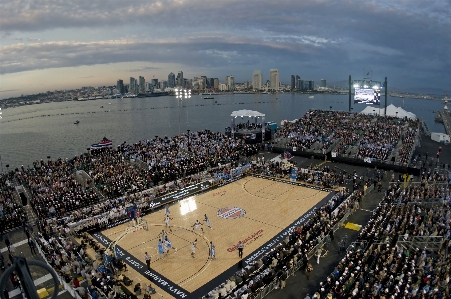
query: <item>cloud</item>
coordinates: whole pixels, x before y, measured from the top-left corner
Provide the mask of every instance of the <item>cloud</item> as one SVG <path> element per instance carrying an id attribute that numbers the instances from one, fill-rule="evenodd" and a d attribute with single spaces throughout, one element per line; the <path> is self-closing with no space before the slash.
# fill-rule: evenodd
<path id="1" fill-rule="evenodd" d="M 109 0 L 107 5 L 91 0 L 20 0 L 11 2 L 0 2 L 0 35 L 10 43 L 2 42 L 0 49 L 0 71 L 4 74 L 41 69 L 110 64 L 120 62 L 130 62 L 132 66 L 120 71 L 129 72 L 161 71 L 161 63 L 171 63 L 201 71 L 251 73 L 254 69 L 279 68 L 283 79 L 283 73 L 299 73 L 307 77 L 341 76 L 353 73 L 360 73 L 363 67 L 372 66 L 375 73 L 400 77 L 405 81 L 425 80 L 438 85 L 447 80 L 451 63 L 451 19 L 449 15 L 451 4 L 450 0 L 377 0 L 316 0 L 294 1 L 251 0 L 247 1 L 229 0 L 218 1 L 184 0 L 138 0 L 131 2 Z M 21 41 L 21 36 L 29 36 Z"/>
<path id="2" fill-rule="evenodd" d="M 0 93 L 3 92 L 7 92 L 18 91 L 21 89 L 14 89 L 4 90 L 0 89 Z"/>
<path id="3" fill-rule="evenodd" d="M 255 64 L 265 59 L 264 55 L 271 55 L 270 53 L 287 56 L 294 55 L 306 51 L 308 47 L 315 47 L 317 44 L 307 43 L 302 43 L 298 41 L 288 41 L 281 43 L 278 37 L 261 39 L 235 36 L 234 39 L 219 35 L 214 38 L 210 36 L 201 36 L 175 40 L 176 39 L 142 40 L 138 39 L 126 40 L 111 40 L 95 42 L 69 42 L 65 41 L 24 44 L 23 43 L 0 47 L 0 62 L 2 74 L 47 68 L 73 67 L 85 65 L 104 64 L 116 62 L 148 61 L 158 63 L 182 63 L 186 65 L 209 67 L 225 65 L 231 62 L 235 64 Z M 130 72 L 140 72 L 150 70 L 158 70 L 162 68 L 145 65 L 140 65 L 124 70 Z M 256 55 L 262 54 L 260 58 Z"/>
<path id="4" fill-rule="evenodd" d="M 162 69 L 160 67 L 144 66 L 135 66 L 137 67 L 127 69 L 123 71 L 130 72 L 143 72 L 151 70 L 158 70 Z"/>

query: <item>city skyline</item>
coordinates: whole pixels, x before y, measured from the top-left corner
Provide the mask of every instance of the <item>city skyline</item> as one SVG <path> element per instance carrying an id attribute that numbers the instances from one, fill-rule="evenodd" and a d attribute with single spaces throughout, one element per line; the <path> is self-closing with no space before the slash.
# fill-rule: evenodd
<path id="1" fill-rule="evenodd" d="M 264 80 L 269 79 L 268 69 L 279 69 L 281 83 L 290 84 L 291 74 L 319 82 L 320 78 L 327 78 L 328 86 L 345 82 L 350 74 L 355 79 L 362 79 L 369 68 L 375 80 L 381 81 L 387 75 L 390 87 L 401 89 L 429 89 L 438 92 L 450 91 L 451 48 L 450 44 L 451 20 L 447 12 L 451 11 L 451 1 L 358 1 L 330 1 L 314 0 L 298 2 L 284 1 L 276 3 L 269 1 L 224 1 L 208 3 L 197 1 L 172 1 L 164 2 L 139 0 L 129 4 L 114 0 L 106 7 L 95 1 L 59 2 L 55 0 L 25 1 L 0 4 L 0 98 L 5 98 L 54 90 L 77 88 L 81 86 L 98 86 L 114 84 L 119 77 L 128 83 L 130 77 L 166 80 L 170 71 L 177 75 L 183 69 L 185 79 L 203 76 L 224 79 L 232 74 L 234 82 L 253 81 L 253 70 L 262 70 Z"/>

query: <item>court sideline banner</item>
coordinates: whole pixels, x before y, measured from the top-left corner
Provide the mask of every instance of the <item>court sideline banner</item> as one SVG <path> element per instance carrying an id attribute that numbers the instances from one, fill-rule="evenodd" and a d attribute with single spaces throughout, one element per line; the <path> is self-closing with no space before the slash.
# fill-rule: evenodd
<path id="1" fill-rule="evenodd" d="M 145 278 L 150 280 L 159 287 L 169 294 L 177 298 L 187 298 L 190 293 L 154 270 L 147 270 L 147 266 L 138 259 L 120 247 L 116 245 L 116 253 L 120 259 L 121 259 L 135 270 L 145 277 Z M 112 241 L 101 233 L 97 232 L 90 235 L 107 248 Z"/>

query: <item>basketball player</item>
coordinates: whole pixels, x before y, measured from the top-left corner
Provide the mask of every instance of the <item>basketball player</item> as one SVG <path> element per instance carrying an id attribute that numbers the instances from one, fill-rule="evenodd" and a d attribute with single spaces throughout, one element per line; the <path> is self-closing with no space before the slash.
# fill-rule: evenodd
<path id="1" fill-rule="evenodd" d="M 200 230 L 198 229 L 202 230 L 203 233 L 203 228 L 201 227 L 202 225 L 197 219 L 195 223 L 193 226 L 193 231 L 196 230 Z"/>
<path id="2" fill-rule="evenodd" d="M 167 235 L 167 234 L 163 229 L 162 232 L 161 231 L 159 238 L 160 236 L 160 240 L 162 243 L 165 239 Z"/>
<path id="3" fill-rule="evenodd" d="M 165 206 L 165 213 L 166 215 L 170 215 L 169 205 L 167 203 Z"/>
<path id="4" fill-rule="evenodd" d="M 161 255 L 165 254 L 165 251 L 163 245 L 163 243 L 160 239 L 158 242 L 158 253 Z M 161 258 L 164 259 L 164 258 L 165 257 Z"/>
<path id="5" fill-rule="evenodd" d="M 215 258 L 215 246 L 212 242 L 211 240 L 210 244 L 210 248 L 209 257 L 214 260 Z"/>
<path id="6" fill-rule="evenodd" d="M 192 250 L 191 255 L 194 259 L 195 257 L 195 256 L 197 245 L 196 247 L 197 243 L 197 239 L 194 239 L 196 240 L 192 243 L 191 248 L 191 252 Z"/>
<path id="7" fill-rule="evenodd" d="M 172 246 L 172 243 L 168 237 L 166 236 L 164 243 L 164 245 L 167 249 L 167 252 L 169 252 L 169 249 L 173 248 L 176 252 L 177 250 L 176 248 Z"/>
<path id="8" fill-rule="evenodd" d="M 205 213 L 204 217 L 205 217 L 204 221 L 206 222 L 207 228 L 208 226 L 211 230 L 212 228 L 210 222 L 210 221 L 207 215 Z"/>
<path id="9" fill-rule="evenodd" d="M 165 220 L 166 227 L 169 228 L 170 232 L 172 232 L 172 230 L 170 224 L 170 220 L 174 219 L 170 217 L 169 214 L 166 214 L 165 217 L 164 222 Z"/>

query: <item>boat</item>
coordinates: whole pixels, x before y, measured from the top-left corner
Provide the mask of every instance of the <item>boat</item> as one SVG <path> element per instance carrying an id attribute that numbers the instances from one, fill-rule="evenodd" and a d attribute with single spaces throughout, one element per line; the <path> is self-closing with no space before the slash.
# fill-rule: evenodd
<path id="1" fill-rule="evenodd" d="M 80 123 L 79 120 L 77 120 L 73 123 L 75 124 L 79 124 Z"/>
<path id="2" fill-rule="evenodd" d="M 201 95 L 213 96 L 216 95 L 222 95 L 220 93 L 212 92 L 208 93 L 202 93 Z"/>
<path id="3" fill-rule="evenodd" d="M 309 96 L 310 99 L 313 99 L 315 97 L 313 96 Z"/>
<path id="4" fill-rule="evenodd" d="M 108 148 L 112 148 L 112 140 L 108 139 L 109 138 L 104 137 L 100 142 L 96 144 L 92 144 L 90 149 L 92 150 L 95 149 Z"/>
<path id="5" fill-rule="evenodd" d="M 204 97 L 203 99 L 214 99 L 214 97 L 210 96 L 206 96 L 208 97 Z"/>
<path id="6" fill-rule="evenodd" d="M 104 106 L 100 106 L 100 108 L 104 108 Z"/>

